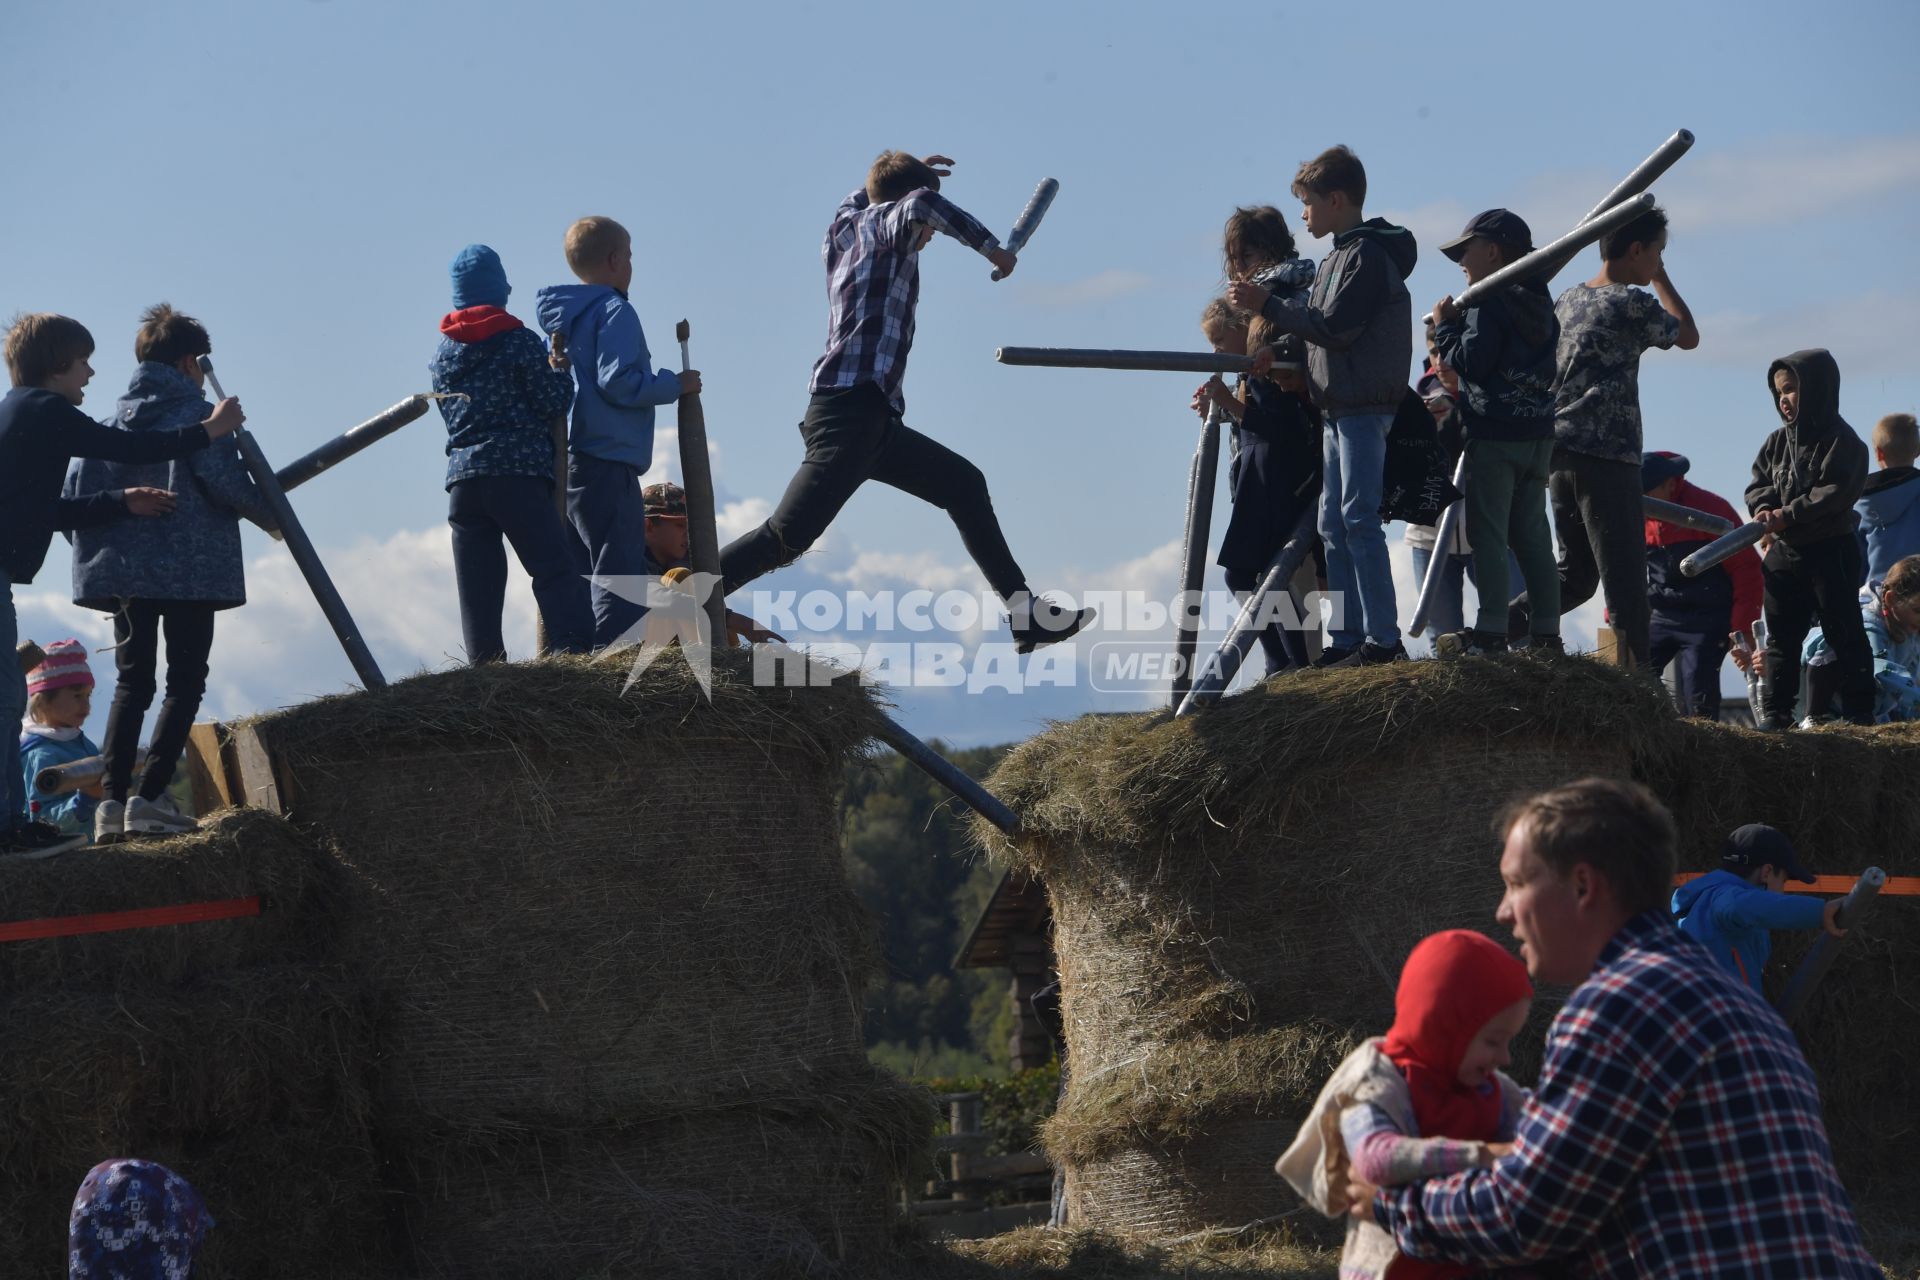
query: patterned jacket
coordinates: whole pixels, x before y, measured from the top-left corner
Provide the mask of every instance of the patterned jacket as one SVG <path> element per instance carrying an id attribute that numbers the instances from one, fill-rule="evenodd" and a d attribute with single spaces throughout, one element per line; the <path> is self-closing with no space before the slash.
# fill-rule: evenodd
<path id="1" fill-rule="evenodd" d="M 566 411 L 573 395 L 571 375 L 550 369 L 547 345 L 501 307 L 477 306 L 452 312 L 441 321 L 442 340 L 430 365 L 433 390 L 463 394 L 464 399 L 450 397 L 437 402 L 448 431 L 446 486 L 476 476 L 525 476 L 552 480 L 554 468 L 553 420 Z"/>
<path id="2" fill-rule="evenodd" d="M 1694 1278 L 1830 1277 L 1875 1280 L 1880 1274 L 1866 1250 L 1848 1198 L 1835 1171 L 1814 1077 L 1784 1021 L 1660 911 L 1630 919 L 1606 946 L 1593 973 L 1569 998 L 1550 1028 L 1539 1084 L 1520 1118 L 1515 1152 L 1487 1167 L 1377 1194 L 1374 1213 L 1408 1255 L 1498 1267 L 1569 1258 L 1576 1276 Z"/>

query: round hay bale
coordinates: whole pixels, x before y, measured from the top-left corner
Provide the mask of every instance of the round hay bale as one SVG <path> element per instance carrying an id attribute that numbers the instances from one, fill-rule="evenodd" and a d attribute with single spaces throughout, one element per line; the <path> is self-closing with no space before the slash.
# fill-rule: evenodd
<path id="1" fill-rule="evenodd" d="M 260 896 L 260 916 L 0 943 L 0 990 L 17 993 L 36 988 L 112 987 L 124 981 L 171 984 L 256 965 L 326 961 L 333 953 L 340 910 L 352 887 L 342 868 L 288 822 L 259 810 L 226 810 L 207 818 L 197 832 L 173 838 L 75 850 L 49 860 L 0 862 L 0 916 L 13 922 Z"/>
<path id="2" fill-rule="evenodd" d="M 566 1126 L 613 1122 L 806 1070 L 849 1070 L 864 1061 L 860 995 L 874 958 L 870 923 L 844 883 L 835 802 L 843 765 L 867 740 L 874 707 L 855 681 L 820 687 L 756 687 L 744 655 L 716 654 L 710 702 L 675 654 L 661 658 L 628 690 L 628 663 L 570 659 L 469 668 L 405 680 L 385 690 L 321 700 L 251 722 L 271 755 L 292 820 L 331 841 L 374 888 L 367 907 L 348 924 L 348 943 L 382 991 L 383 1078 L 393 1123 L 487 1127 L 550 1120 Z"/>

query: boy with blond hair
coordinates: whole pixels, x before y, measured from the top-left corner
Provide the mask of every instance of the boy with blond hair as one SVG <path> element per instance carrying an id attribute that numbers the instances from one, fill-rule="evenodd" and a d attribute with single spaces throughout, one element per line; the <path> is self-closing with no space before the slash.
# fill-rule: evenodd
<path id="1" fill-rule="evenodd" d="M 1336 146 L 1300 166 L 1291 189 L 1303 203 L 1303 224 L 1314 238 L 1332 237 L 1334 247 L 1322 260 L 1309 294 L 1303 299 L 1285 298 L 1252 281 L 1229 286 L 1231 305 L 1262 315 L 1277 333 L 1301 335 L 1308 343 L 1307 366 L 1313 397 L 1326 416 L 1318 529 L 1325 544 L 1329 587 L 1342 602 L 1344 622 L 1314 665 L 1324 667 L 1385 663 L 1407 658 L 1397 622 L 1397 603 L 1381 513 L 1387 434 L 1406 393 L 1412 354 L 1411 304 L 1405 281 L 1416 263 L 1417 245 L 1409 230 L 1363 214 L 1368 179 L 1359 158 L 1346 146 Z M 1256 376 L 1271 364 L 1271 347 L 1256 353 Z"/>
<path id="2" fill-rule="evenodd" d="M 597 579 L 645 577 L 645 520 L 640 478 L 652 462 L 656 408 L 702 389 L 698 371 L 655 370 L 638 315 L 628 298 L 633 276 L 632 240 L 625 228 L 609 217 L 591 216 L 573 222 L 564 240 L 567 263 L 581 283 L 546 287 L 537 294 L 538 323 L 556 344 L 556 367 L 571 366 L 576 388 L 570 417 L 567 510 L 575 531 L 587 550 L 589 572 Z M 596 582 L 592 589 L 595 645 L 602 648 L 615 644 L 641 619 L 643 606 Z"/>
<path id="3" fill-rule="evenodd" d="M 93 371 L 88 361 L 96 346 L 88 330 L 76 320 L 49 312 L 18 317 L 6 336 L 5 357 L 13 387 L 0 402 L 0 589 L 0 641 L 12 649 L 18 640 L 13 588 L 31 583 L 42 564 L 54 532 L 107 523 L 128 515 L 157 517 L 173 510 L 174 495 L 159 488 L 133 487 L 68 499 L 59 495 L 70 459 L 88 457 L 130 462 L 171 460 L 193 453 L 245 422 L 238 400 L 224 399 L 202 422 L 176 430 L 141 433 L 124 432 L 99 424 L 78 409 Z M 5 812 L 0 815 L 0 853 L 45 853 L 82 842 L 29 818 L 16 733 L 0 733 Z M 0 727 L 18 723 L 28 701 L 24 676 L 16 666 L 0 672 Z"/>
<path id="4" fill-rule="evenodd" d="M 1896 561 L 1920 553 L 1920 473 L 1913 464 L 1920 455 L 1920 432 L 1913 414 L 1900 413 L 1884 416 L 1873 429 L 1872 452 L 1880 469 L 1869 477 L 1854 508 L 1859 520 L 1857 535 L 1865 567 L 1864 583 L 1886 579 Z"/>

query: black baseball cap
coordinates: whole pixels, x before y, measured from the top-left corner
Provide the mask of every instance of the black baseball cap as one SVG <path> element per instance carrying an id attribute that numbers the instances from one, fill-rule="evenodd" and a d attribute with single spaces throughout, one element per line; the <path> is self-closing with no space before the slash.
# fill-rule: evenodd
<path id="1" fill-rule="evenodd" d="M 1458 263 L 1469 243 L 1476 237 L 1486 237 L 1517 253 L 1530 251 L 1533 246 L 1530 228 L 1520 216 L 1502 207 L 1481 212 L 1469 220 L 1460 236 L 1439 246 L 1441 252 L 1451 260 Z"/>
<path id="2" fill-rule="evenodd" d="M 1641 468 L 1643 493 L 1648 493 L 1665 480 L 1684 476 L 1690 469 L 1690 461 L 1683 455 L 1666 451 L 1643 452 Z"/>
<path id="3" fill-rule="evenodd" d="M 1801 864 L 1793 845 L 1786 835 L 1774 827 L 1763 824 L 1748 824 L 1737 829 L 1729 835 L 1723 847 L 1722 868 L 1744 876 L 1767 864 L 1785 872 L 1790 879 L 1809 884 L 1816 883 L 1816 877 Z"/>

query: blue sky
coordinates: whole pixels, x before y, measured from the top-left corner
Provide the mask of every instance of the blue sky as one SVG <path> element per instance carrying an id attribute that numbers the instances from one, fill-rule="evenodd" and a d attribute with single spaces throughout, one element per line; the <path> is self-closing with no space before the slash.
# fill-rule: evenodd
<path id="1" fill-rule="evenodd" d="M 1800 346 L 1830 346 L 1843 370 L 1843 410 L 1858 429 L 1918 402 L 1920 119 L 1911 73 L 1920 9 L 1908 3 L 1684 4 L 1410 6 L 1044 4 L 977 11 L 894 5 L 525 6 L 303 2 L 9 7 L 0 15 L 0 114 L 15 127 L 10 198 L 0 204 L 0 312 L 59 309 L 87 322 L 101 344 L 88 409 L 104 415 L 128 375 L 138 311 L 163 297 L 209 324 L 220 370 L 273 458 L 283 462 L 425 384 L 453 252 L 478 239 L 502 252 L 523 317 L 538 286 L 564 279 L 560 237 L 577 215 L 611 213 L 636 235 L 634 299 L 661 363 L 673 363 L 672 322 L 691 319 L 725 521 L 742 528 L 778 496 L 801 452 L 795 429 L 826 320 L 818 242 L 830 212 L 881 148 L 944 152 L 960 160 L 946 193 L 1003 233 L 1040 177 L 1059 177 L 1062 193 L 1012 280 L 990 285 L 986 263 L 947 240 L 927 251 L 907 419 L 984 468 L 1013 546 L 1038 588 L 1172 590 L 1194 420 L 1185 407 L 1196 376 L 1005 369 L 991 359 L 999 344 L 1198 347 L 1197 312 L 1219 284 L 1219 226 L 1236 203 L 1274 201 L 1298 224 L 1286 187 L 1297 163 L 1334 141 L 1352 144 L 1369 166 L 1369 210 L 1412 225 L 1423 248 L 1411 285 L 1419 311 L 1460 279 L 1433 247 L 1481 207 L 1509 205 L 1546 237 L 1564 228 L 1677 126 L 1694 129 L 1699 145 L 1655 190 L 1674 216 L 1669 270 L 1701 322 L 1700 350 L 1649 355 L 1642 372 L 1649 444 L 1690 454 L 1694 480 L 1735 500 L 1770 415 L 1761 381 L 1769 357 Z M 451 661 L 459 642 L 446 549 L 440 425 L 435 414 L 296 495 L 296 504 L 391 676 Z M 352 677 L 279 548 L 249 532 L 253 606 L 223 618 L 208 712 L 227 716 L 342 688 Z M 978 586 L 944 516 L 874 487 L 858 496 L 815 555 L 768 581 L 769 588 Z M 893 694 L 912 728 L 963 743 L 1020 738 L 1049 718 L 1143 705 L 1087 686 L 1018 694 L 904 688 Z M 21 602 L 29 634 L 100 637 L 101 620 L 63 604 L 68 565 L 58 550 Z M 515 596 L 510 643 L 530 642 L 531 604 Z M 1557 279 L 1562 288 L 1592 272 L 1591 254 Z M 994 633 L 957 635 L 971 655 Z"/>

